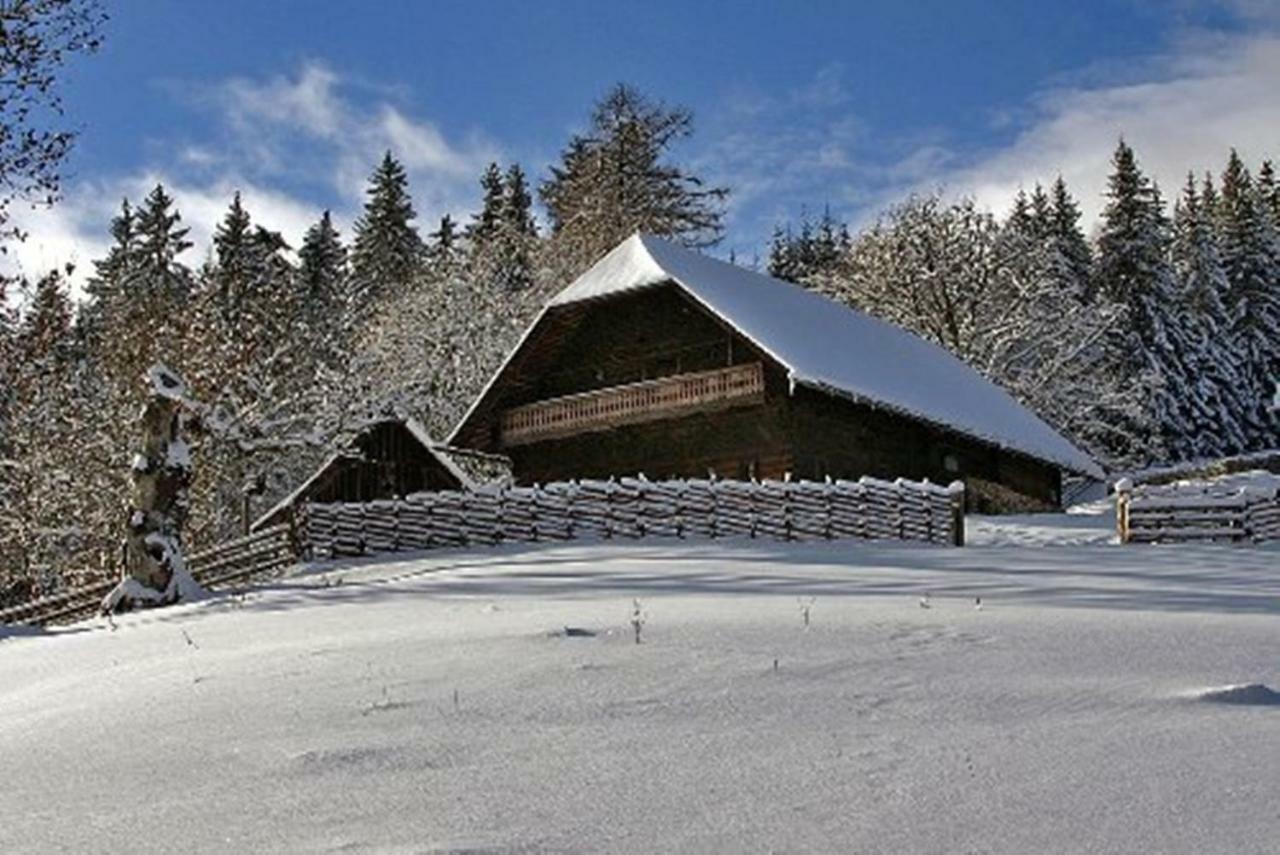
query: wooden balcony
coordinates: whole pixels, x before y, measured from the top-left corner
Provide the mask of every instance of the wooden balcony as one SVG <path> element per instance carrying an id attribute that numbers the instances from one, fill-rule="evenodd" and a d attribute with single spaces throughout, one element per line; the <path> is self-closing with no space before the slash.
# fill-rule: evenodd
<path id="1" fill-rule="evenodd" d="M 501 420 L 501 442 L 507 447 L 626 425 L 677 417 L 696 411 L 759 403 L 764 400 L 763 367 L 759 362 L 720 369 L 678 375 L 546 400 L 514 408 L 503 413 Z"/>

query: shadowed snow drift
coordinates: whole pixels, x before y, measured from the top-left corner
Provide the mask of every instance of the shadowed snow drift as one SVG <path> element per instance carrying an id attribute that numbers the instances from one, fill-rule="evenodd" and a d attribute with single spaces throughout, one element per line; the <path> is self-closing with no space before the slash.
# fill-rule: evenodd
<path id="1" fill-rule="evenodd" d="M 1233 685 L 1205 690 L 1196 694 L 1197 700 L 1226 704 L 1253 706 L 1280 706 L 1280 693 L 1261 683 L 1250 683 Z"/>

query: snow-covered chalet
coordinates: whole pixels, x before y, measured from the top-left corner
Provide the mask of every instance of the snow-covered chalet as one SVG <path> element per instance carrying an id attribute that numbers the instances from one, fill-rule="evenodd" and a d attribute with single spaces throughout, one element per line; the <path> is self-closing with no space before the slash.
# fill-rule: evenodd
<path id="1" fill-rule="evenodd" d="M 619 245 L 547 304 L 451 436 L 449 444 L 509 456 L 517 483 L 642 474 L 647 477 L 806 478 L 876 476 L 966 482 L 971 510 L 1058 507 L 1064 472 L 1101 478 L 1099 465 L 996 385 L 941 348 L 899 328 L 804 289 L 686 249 L 664 240 L 638 233 Z"/>

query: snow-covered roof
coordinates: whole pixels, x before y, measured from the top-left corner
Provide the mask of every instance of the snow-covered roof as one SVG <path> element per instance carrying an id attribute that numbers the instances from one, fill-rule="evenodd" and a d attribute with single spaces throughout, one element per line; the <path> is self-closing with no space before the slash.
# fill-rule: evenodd
<path id="1" fill-rule="evenodd" d="M 944 349 L 902 329 L 807 290 L 698 253 L 657 237 L 635 234 L 619 245 L 550 302 L 549 309 L 671 281 L 784 367 L 793 383 L 836 393 L 876 406 L 891 409 L 1097 479 L 1104 476 L 1098 464 L 999 387 Z"/>

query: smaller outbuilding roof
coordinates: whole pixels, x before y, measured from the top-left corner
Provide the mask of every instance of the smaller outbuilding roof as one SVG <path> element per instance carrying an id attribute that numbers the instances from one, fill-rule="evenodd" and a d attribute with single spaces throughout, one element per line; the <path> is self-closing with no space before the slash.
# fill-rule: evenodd
<path id="1" fill-rule="evenodd" d="M 407 433 L 442 470 L 453 488 L 470 489 L 477 483 L 460 465 L 452 449 L 433 440 L 422 423 L 415 418 L 383 418 L 372 420 L 362 426 L 345 449 L 332 453 L 316 471 L 253 523 L 250 529 L 257 530 L 267 525 L 281 520 L 283 512 L 311 494 L 314 488 L 342 461 L 357 456 L 360 439 L 376 428 L 386 425 L 397 425 L 404 428 Z M 495 455 L 485 455 L 496 460 L 502 459 Z M 475 452 L 461 451 L 474 457 Z"/>
<path id="2" fill-rule="evenodd" d="M 656 237 L 636 234 L 626 240 L 550 301 L 544 313 L 568 305 L 671 282 L 766 353 L 787 371 L 790 381 L 902 413 L 1086 476 L 1104 477 L 1097 463 L 994 383 L 943 348 L 905 330 L 800 287 L 701 254 Z"/>

